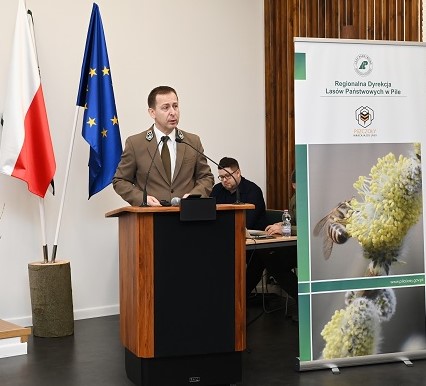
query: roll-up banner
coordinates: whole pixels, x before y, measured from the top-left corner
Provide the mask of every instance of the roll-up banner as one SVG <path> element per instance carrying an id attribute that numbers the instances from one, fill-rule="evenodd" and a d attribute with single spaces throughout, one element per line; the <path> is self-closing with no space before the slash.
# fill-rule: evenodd
<path id="1" fill-rule="evenodd" d="M 299 304 L 299 357 L 296 365 L 299 371 L 405 360 L 408 365 L 412 359 L 426 359 L 425 312 L 425 232 L 423 223 L 425 190 L 422 186 L 422 153 L 426 147 L 426 46 L 420 43 L 295 38 L 295 123 L 297 194 Z"/>

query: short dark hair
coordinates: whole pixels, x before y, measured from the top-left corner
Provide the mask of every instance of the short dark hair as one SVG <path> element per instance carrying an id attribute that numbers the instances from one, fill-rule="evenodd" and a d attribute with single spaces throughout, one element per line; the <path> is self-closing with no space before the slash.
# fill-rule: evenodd
<path id="1" fill-rule="evenodd" d="M 158 86 L 152 90 L 148 96 L 148 107 L 151 108 L 155 108 L 156 104 L 156 96 L 159 95 L 163 95 L 171 93 L 173 93 L 177 96 L 176 90 L 169 86 Z"/>
<path id="2" fill-rule="evenodd" d="M 239 165 L 237 160 L 233 158 L 228 157 L 224 157 L 220 160 L 219 165 L 219 169 L 227 168 L 231 168 L 236 167 L 234 168 L 239 169 Z"/>

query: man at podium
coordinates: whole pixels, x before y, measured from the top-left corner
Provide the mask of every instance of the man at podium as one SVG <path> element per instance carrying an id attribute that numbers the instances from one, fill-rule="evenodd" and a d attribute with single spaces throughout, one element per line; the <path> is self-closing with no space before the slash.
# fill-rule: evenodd
<path id="1" fill-rule="evenodd" d="M 177 92 L 169 86 L 160 86 L 153 89 L 148 96 L 148 113 L 154 119 L 154 124 L 146 131 L 130 136 L 126 141 L 124 150 L 113 180 L 114 190 L 126 201 L 133 206 L 158 206 L 170 203 L 173 197 L 181 198 L 193 194 L 208 198 L 214 183 L 214 179 L 207 161 L 199 136 L 182 130 L 178 129 L 180 113 Z"/>

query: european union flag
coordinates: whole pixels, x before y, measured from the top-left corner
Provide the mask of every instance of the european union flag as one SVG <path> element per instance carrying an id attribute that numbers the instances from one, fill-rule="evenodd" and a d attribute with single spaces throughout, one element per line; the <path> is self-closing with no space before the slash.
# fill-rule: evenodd
<path id="1" fill-rule="evenodd" d="M 122 154 L 122 145 L 116 109 L 106 44 L 103 27 L 98 5 L 94 2 L 91 16 L 82 66 L 79 89 L 77 99 L 77 105 L 85 108 L 83 119 L 82 136 L 90 144 L 89 171 L 89 198 L 111 183 Z"/>

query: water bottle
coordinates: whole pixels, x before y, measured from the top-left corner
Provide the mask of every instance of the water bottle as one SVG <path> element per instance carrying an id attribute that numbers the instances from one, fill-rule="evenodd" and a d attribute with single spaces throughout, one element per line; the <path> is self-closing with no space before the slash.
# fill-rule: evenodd
<path id="1" fill-rule="evenodd" d="M 284 237 L 290 237 L 291 235 L 291 216 L 288 210 L 286 208 L 282 216 L 282 223 L 283 221 L 282 229 L 282 233 Z"/>

